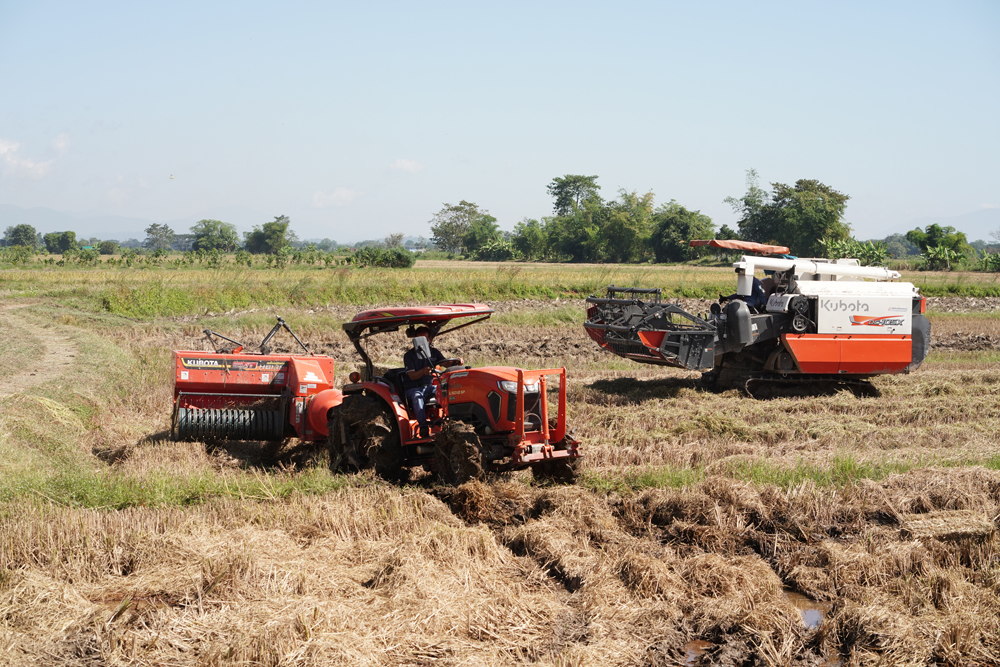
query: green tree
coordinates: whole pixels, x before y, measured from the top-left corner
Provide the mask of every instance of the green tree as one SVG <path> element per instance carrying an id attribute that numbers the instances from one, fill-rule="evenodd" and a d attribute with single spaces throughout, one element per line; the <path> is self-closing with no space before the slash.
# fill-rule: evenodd
<path id="1" fill-rule="evenodd" d="M 463 244 L 469 254 L 476 254 L 483 247 L 487 245 L 503 239 L 503 235 L 499 229 L 496 220 L 493 216 L 487 214 L 479 217 L 472 220 L 469 230 L 463 238 Z"/>
<path id="2" fill-rule="evenodd" d="M 437 247 L 448 252 L 459 253 L 465 248 L 466 236 L 472 231 L 474 223 L 483 223 L 488 218 L 488 222 L 495 223 L 496 219 L 489 215 L 487 211 L 479 208 L 476 204 L 462 200 L 458 205 L 444 204 L 442 209 L 434 215 L 430 222 L 433 241 Z"/>
<path id="3" fill-rule="evenodd" d="M 651 190 L 643 195 L 621 189 L 618 198 L 601 207 L 601 213 L 598 217 L 600 255 L 587 258 L 621 262 L 629 262 L 641 259 L 648 245 L 652 225 L 654 205 L 654 194 Z"/>
<path id="4" fill-rule="evenodd" d="M 679 262 L 692 257 L 692 250 L 689 245 L 689 240 L 714 238 L 714 225 L 709 216 L 687 209 L 672 199 L 668 204 L 660 206 L 655 212 L 653 218 L 653 229 L 651 237 L 651 245 L 657 262 Z"/>
<path id="5" fill-rule="evenodd" d="M 735 230 L 732 229 L 724 223 L 715 236 L 716 239 L 723 240 L 740 240 L 739 233 Z"/>
<path id="6" fill-rule="evenodd" d="M 265 223 L 261 226 L 255 226 L 252 231 L 245 233 L 245 247 L 248 252 L 255 254 L 269 254 L 276 255 L 284 248 L 290 245 L 288 228 L 291 220 L 285 215 L 275 217 L 274 221 Z"/>
<path id="7" fill-rule="evenodd" d="M 403 246 L 402 242 L 404 237 L 404 233 L 393 233 L 386 236 L 383 242 L 386 248 L 397 248 Z"/>
<path id="8" fill-rule="evenodd" d="M 7 228 L 5 232 L 5 245 L 13 247 L 18 246 L 28 248 L 32 250 L 36 249 L 37 245 L 37 232 L 33 226 L 26 224 L 20 224 Z"/>
<path id="9" fill-rule="evenodd" d="M 117 241 L 111 240 L 106 241 L 101 241 L 98 246 L 98 250 L 101 255 L 111 255 L 116 253 L 119 249 L 119 245 Z"/>
<path id="10" fill-rule="evenodd" d="M 147 236 L 144 242 L 144 246 L 153 250 L 165 250 L 169 249 L 174 240 L 175 234 L 173 230 L 165 224 L 154 223 L 144 230 Z"/>
<path id="11" fill-rule="evenodd" d="M 968 242 L 965 234 L 950 226 L 943 227 L 936 224 L 932 224 L 922 229 L 916 228 L 906 233 L 905 239 L 915 245 L 925 254 L 930 247 L 946 247 L 954 253 L 966 254 L 971 247 Z"/>
<path id="12" fill-rule="evenodd" d="M 522 257 L 535 260 L 545 258 L 548 252 L 548 235 L 544 225 L 540 224 L 538 220 L 526 218 L 515 225 L 512 241 L 513 246 Z"/>
<path id="13" fill-rule="evenodd" d="M 43 238 L 47 251 L 52 254 L 60 254 L 77 249 L 76 233 L 72 231 L 65 232 L 54 232 L 45 234 Z"/>
<path id="14" fill-rule="evenodd" d="M 550 252 L 558 259 L 568 258 L 572 261 L 587 261 L 597 257 L 600 244 L 600 227 L 595 221 L 595 217 L 600 218 L 600 205 L 596 205 L 588 210 L 586 208 L 568 216 L 556 216 L 547 220 L 546 229 Z"/>
<path id="15" fill-rule="evenodd" d="M 194 237 L 193 249 L 197 251 L 209 251 L 218 250 L 224 252 L 234 252 L 240 245 L 236 228 L 233 224 L 211 219 L 203 219 L 194 224 L 189 230 Z"/>
<path id="16" fill-rule="evenodd" d="M 738 224 L 740 238 L 751 241 L 763 238 L 770 240 L 772 234 L 775 230 L 770 229 L 764 218 L 764 209 L 768 202 L 768 193 L 759 186 L 759 176 L 755 169 L 751 169 L 746 172 L 746 192 L 741 198 L 728 197 L 723 201 L 730 205 L 740 217 Z"/>
<path id="17" fill-rule="evenodd" d="M 907 239 L 904 234 L 895 233 L 886 237 L 883 241 L 890 256 L 898 259 L 907 256 L 917 256 L 920 252 L 920 248 Z"/>
<path id="18" fill-rule="evenodd" d="M 567 175 L 563 177 L 555 177 L 547 187 L 547 191 L 554 199 L 554 211 L 557 216 L 565 216 L 570 215 L 581 208 L 585 201 L 599 199 L 598 191 L 601 187 L 596 184 L 597 176 Z"/>
<path id="19" fill-rule="evenodd" d="M 768 194 L 759 186 L 756 170 L 747 171 L 747 192 L 740 199 L 729 197 L 725 199 L 741 217 L 739 224 L 740 236 L 745 240 L 766 243 L 775 243 L 788 246 L 794 254 L 802 256 L 819 256 L 824 250 L 821 239 L 844 240 L 850 237 L 850 227 L 843 219 L 849 197 L 816 180 L 800 179 L 792 186 L 772 182 L 772 193 Z"/>

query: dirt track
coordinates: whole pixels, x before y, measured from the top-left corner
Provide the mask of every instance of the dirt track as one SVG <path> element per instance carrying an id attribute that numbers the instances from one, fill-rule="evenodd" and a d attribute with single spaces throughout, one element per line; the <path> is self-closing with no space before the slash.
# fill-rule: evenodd
<path id="1" fill-rule="evenodd" d="M 0 384 L 0 398 L 20 393 L 34 386 L 56 379 L 73 364 L 78 352 L 76 345 L 62 328 L 54 326 L 45 328 L 42 336 L 32 336 L 43 349 L 41 356 L 30 358 L 28 362 L 10 374 L 5 376 Z M 8 326 L 26 335 L 36 330 L 37 324 L 19 312 L 26 305 L 17 304 L 4 306 L 2 310 Z"/>

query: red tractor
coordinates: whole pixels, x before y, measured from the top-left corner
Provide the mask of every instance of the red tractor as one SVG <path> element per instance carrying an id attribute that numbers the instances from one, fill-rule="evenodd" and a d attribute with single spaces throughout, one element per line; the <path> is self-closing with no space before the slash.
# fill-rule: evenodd
<path id="1" fill-rule="evenodd" d="M 419 327 L 427 327 L 434 338 L 488 319 L 494 311 L 483 304 L 455 304 L 427 307 L 377 309 L 361 312 L 342 326 L 364 362 L 366 374 L 351 373 L 350 383 L 343 387 L 343 402 L 331 409 L 328 427 L 331 463 L 334 467 L 371 468 L 386 479 L 401 479 L 406 468 L 419 466 L 436 471 L 444 481 L 454 484 L 481 477 L 484 471 L 506 471 L 530 468 L 536 478 L 570 482 L 576 478 L 580 454 L 579 443 L 566 433 L 566 368 L 530 370 L 499 366 L 475 368 L 460 365 L 457 359 L 441 361 L 433 379 L 436 397 L 425 404 L 430 427 L 428 436 L 422 438 L 412 408 L 405 402 L 405 369 L 397 368 L 377 373 L 364 345 L 368 337 L 403 330 L 412 339 Z M 553 377 L 558 378 L 558 404 L 550 407 L 549 398 Z"/>

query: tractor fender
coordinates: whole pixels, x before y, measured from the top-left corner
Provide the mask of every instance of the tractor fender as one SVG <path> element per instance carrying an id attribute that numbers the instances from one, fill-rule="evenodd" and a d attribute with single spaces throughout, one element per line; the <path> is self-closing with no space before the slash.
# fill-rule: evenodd
<path id="1" fill-rule="evenodd" d="M 312 396 L 306 409 L 307 413 L 308 424 L 314 432 L 324 436 L 328 436 L 328 416 L 329 410 L 336 406 L 341 404 L 343 400 L 343 394 L 340 390 L 334 389 L 327 389 Z"/>
<path id="2" fill-rule="evenodd" d="M 365 394 L 379 399 L 391 415 L 400 423 L 408 422 L 409 418 L 405 406 L 405 397 L 398 395 L 396 391 L 385 384 L 377 382 L 363 384 Z"/>

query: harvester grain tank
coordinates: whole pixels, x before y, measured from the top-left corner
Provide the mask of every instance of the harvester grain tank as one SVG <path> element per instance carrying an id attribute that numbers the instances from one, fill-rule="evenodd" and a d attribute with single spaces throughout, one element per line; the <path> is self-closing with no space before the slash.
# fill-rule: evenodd
<path id="1" fill-rule="evenodd" d="M 788 248 L 741 241 L 694 241 L 690 244 L 762 253 L 742 256 L 733 266 L 737 276 L 737 293 L 712 304 L 711 313 L 695 316 L 676 305 L 663 302 L 660 290 L 609 286 L 603 295 L 589 296 L 586 329 L 591 338 L 607 350 L 638 362 L 706 371 L 707 378 L 727 386 L 737 384 L 752 392 L 763 383 L 828 382 L 857 385 L 874 376 L 909 372 L 919 367 L 929 351 L 930 324 L 924 315 L 926 302 L 912 283 L 898 281 L 900 273 L 883 267 L 863 267 L 854 259 L 826 260 L 788 257 Z M 753 275 L 760 269 L 767 276 L 762 280 Z"/>

